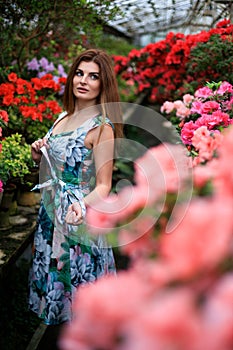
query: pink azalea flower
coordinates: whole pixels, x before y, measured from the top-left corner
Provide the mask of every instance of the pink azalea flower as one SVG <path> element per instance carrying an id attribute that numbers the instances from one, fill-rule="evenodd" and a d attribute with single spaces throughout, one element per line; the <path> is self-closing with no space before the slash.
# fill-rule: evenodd
<path id="1" fill-rule="evenodd" d="M 225 81 L 223 82 L 222 83 L 216 92 L 216 94 L 222 95 L 227 92 L 232 93 L 233 93 L 233 86 L 228 82 Z"/>
<path id="2" fill-rule="evenodd" d="M 218 150 L 218 162 L 212 163 L 208 165 L 211 169 L 214 175 L 213 179 L 213 183 L 215 191 L 219 197 L 223 198 L 224 202 L 229 198 L 231 199 L 233 195 L 233 174 L 231 166 L 230 166 L 233 162 L 233 127 L 231 126 L 223 132 L 224 137 L 221 145 Z"/>
<path id="3" fill-rule="evenodd" d="M 184 124 L 183 128 L 181 130 L 181 136 L 182 142 L 186 145 L 191 145 L 192 143 L 192 139 L 194 132 L 194 131 L 200 126 L 196 125 L 192 120 Z"/>
<path id="4" fill-rule="evenodd" d="M 213 96 L 213 91 L 208 87 L 202 87 L 195 91 L 194 96 L 198 98 L 207 98 L 211 96 Z"/>
<path id="5" fill-rule="evenodd" d="M 212 117 L 219 121 L 219 124 L 225 127 L 226 127 L 231 124 L 232 120 L 229 115 L 229 114 L 223 112 L 219 110 L 214 112 L 213 111 Z"/>
<path id="6" fill-rule="evenodd" d="M 0 182 L 0 193 L 3 192 L 3 183 L 1 179 Z"/>
<path id="7" fill-rule="evenodd" d="M 172 193 L 176 193 L 181 189 L 185 182 L 191 175 L 191 171 L 188 156 L 187 158 L 185 148 L 181 146 L 166 144 L 161 145 L 150 149 L 140 158 L 135 161 L 135 186 L 127 186 L 116 195 L 111 195 L 104 199 L 101 199 L 88 208 L 86 216 L 86 221 L 90 231 L 97 234 L 102 233 L 107 233 L 113 230 L 116 224 L 120 225 L 124 225 L 124 220 L 134 220 L 144 208 L 159 200 L 158 207 L 159 212 L 161 212 L 166 196 L 167 192 Z"/>
<path id="8" fill-rule="evenodd" d="M 184 95 L 183 96 L 183 101 L 185 105 L 188 105 L 193 101 L 194 97 L 194 96 L 190 94 L 186 94 Z"/>
<path id="9" fill-rule="evenodd" d="M 202 331 L 199 340 L 196 344 L 198 349 L 209 349 L 213 350 L 226 349 L 233 349 L 233 314 L 232 310 L 233 300 L 233 273 L 228 273 L 223 275 L 211 289 L 207 297 L 202 310 L 201 311 L 202 315 L 201 323 Z"/>
<path id="10" fill-rule="evenodd" d="M 193 101 L 192 104 L 190 112 L 193 113 L 201 114 L 202 113 L 203 103 L 200 101 Z"/>
<path id="11" fill-rule="evenodd" d="M 210 160 L 213 156 L 215 150 L 220 146 L 222 142 L 223 136 L 219 131 L 211 132 L 208 130 L 206 126 L 202 126 L 196 130 L 192 139 L 192 143 L 194 147 L 198 150 L 198 156 L 194 158 L 194 163 L 192 164 L 196 166 L 196 165 L 207 160 Z"/>
<path id="12" fill-rule="evenodd" d="M 172 102 L 167 101 L 165 102 L 164 102 L 160 110 L 162 113 L 164 112 L 168 114 L 171 113 L 174 109 L 174 103 Z"/>
<path id="13" fill-rule="evenodd" d="M 196 311 L 195 308 L 194 296 L 191 290 L 187 288 L 178 288 L 169 291 L 161 289 L 159 292 L 155 292 L 153 298 L 149 299 L 135 319 L 130 320 L 126 326 L 126 332 L 127 336 L 124 343 L 120 348 L 122 350 L 141 350 L 143 349 L 150 350 L 179 349 L 192 350 L 192 345 L 200 331 L 200 320 Z"/>
<path id="14" fill-rule="evenodd" d="M 185 118 L 189 116 L 190 114 L 191 113 L 189 107 L 188 109 L 185 105 L 181 106 L 183 107 L 177 108 L 176 115 L 177 116 L 181 118 Z"/>
<path id="15" fill-rule="evenodd" d="M 182 206 L 176 210 L 173 217 L 175 229 L 169 234 L 165 234 L 161 236 L 161 243 L 160 250 L 162 258 L 177 271 L 179 278 L 191 276 L 203 270 L 210 269 L 222 260 L 221 259 L 229 253 L 232 240 L 232 213 L 233 215 L 232 205 L 223 205 L 221 200 L 205 198 L 193 200 L 190 204 L 185 214 L 182 208 Z"/>
<path id="16" fill-rule="evenodd" d="M 190 175 L 189 161 L 187 157 L 185 148 L 181 146 L 164 143 L 156 147 L 149 149 L 144 156 L 135 161 L 135 181 L 137 185 L 146 187 L 149 186 L 150 196 L 155 202 L 160 196 L 164 196 L 166 192 L 177 192 L 183 181 L 189 177 Z"/>
<path id="17" fill-rule="evenodd" d="M 117 195 L 113 194 L 104 199 L 101 199 L 87 208 L 86 217 L 86 222 L 89 228 L 92 233 L 107 233 L 112 230 L 115 226 L 120 212 L 124 209 L 125 205 L 122 206 L 123 203 L 120 202 Z"/>
<path id="18" fill-rule="evenodd" d="M 119 232 L 119 237 L 118 241 L 121 248 L 121 252 L 129 256 L 133 259 L 137 259 L 141 257 L 146 257 L 152 254 L 155 254 L 156 250 L 156 244 L 153 238 L 154 227 L 155 219 L 151 217 L 145 215 L 137 218 L 132 223 L 129 228 L 122 228 Z"/>
<path id="19" fill-rule="evenodd" d="M 174 105 L 175 109 L 182 108 L 184 107 L 184 105 L 183 101 L 179 100 L 175 100 L 177 101 L 174 101 Z"/>
<path id="20" fill-rule="evenodd" d="M 194 168 L 193 173 L 194 177 L 193 178 L 194 182 L 194 186 L 197 188 L 201 188 L 206 185 L 208 181 L 212 180 L 213 176 L 213 173 L 209 166 L 202 166 L 199 165 Z M 212 160 L 212 162 L 213 162 L 217 160 Z"/>
<path id="21" fill-rule="evenodd" d="M 142 301 L 147 299 L 151 292 L 151 286 L 141 283 L 141 278 L 132 270 L 127 272 L 119 272 L 117 277 L 113 276 L 104 277 L 95 282 L 95 286 L 88 285 L 80 287 L 73 304 L 74 318 L 64 329 L 60 342 L 61 349 L 65 350 L 88 349 L 106 349 L 104 350 L 115 349 L 114 344 L 117 344 L 117 339 L 123 336 L 124 327 L 130 319 L 134 318 L 139 308 Z"/>
<path id="22" fill-rule="evenodd" d="M 213 129 L 218 126 L 222 126 L 227 127 L 231 122 L 230 116 L 226 113 L 222 112 L 219 110 L 217 111 L 216 111 L 211 114 L 205 114 L 203 113 L 201 117 L 197 119 L 197 120 L 195 123 L 198 127 L 206 125 L 209 130 Z"/>
<path id="23" fill-rule="evenodd" d="M 127 186 L 117 195 L 115 194 L 111 195 L 104 199 L 98 201 L 88 208 L 86 216 L 86 221 L 90 231 L 95 234 L 104 234 L 108 233 L 114 229 L 115 225 L 120 223 L 129 217 L 134 214 L 139 210 L 143 209 L 148 204 L 149 198 L 149 187 L 135 186 Z M 132 216 L 132 221 L 134 218 Z"/>
<path id="24" fill-rule="evenodd" d="M 207 113 L 205 114 L 212 113 L 220 109 L 220 104 L 215 101 L 206 101 L 208 102 L 204 102 L 202 106 L 202 113 Z"/>
<path id="25" fill-rule="evenodd" d="M 223 104 L 225 112 L 226 111 L 232 111 L 233 113 L 233 94 L 230 99 L 231 100 L 225 101 Z"/>

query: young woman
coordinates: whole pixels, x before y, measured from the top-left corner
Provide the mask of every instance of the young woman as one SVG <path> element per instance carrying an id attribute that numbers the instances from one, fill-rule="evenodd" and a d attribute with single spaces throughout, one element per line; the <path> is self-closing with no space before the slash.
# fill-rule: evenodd
<path id="1" fill-rule="evenodd" d="M 115 141 L 122 137 L 122 124 L 117 85 L 111 59 L 106 53 L 100 50 L 90 49 L 80 54 L 73 64 L 67 79 L 64 95 L 64 110 L 47 134 L 44 139 L 35 141 L 32 145 L 32 156 L 35 162 L 40 163 L 40 185 L 42 196 L 34 242 L 33 261 L 29 279 L 30 285 L 29 305 L 31 310 L 35 312 L 48 325 L 56 325 L 70 320 L 72 316 L 72 298 L 78 287 L 84 283 L 89 283 L 108 273 L 115 273 L 114 257 L 111 249 L 107 247 L 101 236 L 94 238 L 89 236 L 82 224 L 86 209 L 99 198 L 107 196 L 111 188 Z"/>

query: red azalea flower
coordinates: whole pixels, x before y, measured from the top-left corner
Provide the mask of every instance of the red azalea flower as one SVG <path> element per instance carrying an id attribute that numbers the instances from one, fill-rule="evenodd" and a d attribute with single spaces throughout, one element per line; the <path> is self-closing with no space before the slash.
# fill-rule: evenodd
<path id="1" fill-rule="evenodd" d="M 3 121 L 7 123 L 9 120 L 8 113 L 4 110 L 0 110 L 0 117 Z"/>
<path id="2" fill-rule="evenodd" d="M 23 96 L 21 98 L 21 102 L 26 104 L 29 103 L 29 99 L 27 97 Z"/>
<path id="3" fill-rule="evenodd" d="M 21 99 L 19 97 L 15 97 L 12 102 L 12 105 L 16 105 L 16 106 L 20 104 L 21 103 Z"/>
<path id="4" fill-rule="evenodd" d="M 221 21 L 216 24 L 217 29 L 218 28 L 226 27 L 232 22 L 230 20 L 226 19 L 225 19 Z"/>
<path id="5" fill-rule="evenodd" d="M 22 94 L 26 93 L 24 86 L 21 84 L 17 86 L 16 91 L 18 94 Z"/>
<path id="6" fill-rule="evenodd" d="M 53 80 L 44 80 L 46 81 L 42 81 L 42 87 L 45 88 L 53 89 L 54 91 L 58 91 L 60 88 L 59 84 L 58 84 Z"/>
<path id="7" fill-rule="evenodd" d="M 51 109 L 51 111 L 55 114 L 60 113 L 62 110 L 58 103 L 55 101 L 47 101 L 47 107 Z"/>
<path id="8" fill-rule="evenodd" d="M 42 104 L 38 104 L 38 110 L 43 113 L 44 112 L 46 111 L 47 107 L 46 103 L 40 103 Z"/>
<path id="9" fill-rule="evenodd" d="M 8 106 L 12 104 L 14 100 L 14 98 L 13 94 L 9 93 L 11 94 L 9 94 L 6 96 L 4 96 L 3 100 L 3 104 Z"/>
<path id="10" fill-rule="evenodd" d="M 5 96 L 3 95 L 12 94 L 15 92 L 15 88 L 13 84 L 9 83 L 4 83 L 0 85 L 0 95 Z"/>
<path id="11" fill-rule="evenodd" d="M 33 84 L 34 89 L 37 90 L 41 90 L 43 86 L 42 87 L 42 82 L 39 78 L 35 77 L 37 78 L 32 78 L 31 80 Z"/>
<path id="12" fill-rule="evenodd" d="M 11 72 L 8 76 L 8 80 L 12 82 L 16 82 L 18 77 L 17 78 L 17 74 L 12 72 L 12 74 Z"/>
<path id="13" fill-rule="evenodd" d="M 66 84 L 67 78 L 65 77 L 60 77 L 58 80 L 60 84 Z"/>

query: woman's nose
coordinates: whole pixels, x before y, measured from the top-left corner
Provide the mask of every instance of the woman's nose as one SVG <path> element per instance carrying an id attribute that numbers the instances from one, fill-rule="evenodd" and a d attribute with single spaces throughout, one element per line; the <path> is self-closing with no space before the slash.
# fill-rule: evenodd
<path id="1" fill-rule="evenodd" d="M 84 84 L 86 83 L 86 77 L 87 79 L 86 75 L 83 75 L 81 78 L 80 82 Z"/>

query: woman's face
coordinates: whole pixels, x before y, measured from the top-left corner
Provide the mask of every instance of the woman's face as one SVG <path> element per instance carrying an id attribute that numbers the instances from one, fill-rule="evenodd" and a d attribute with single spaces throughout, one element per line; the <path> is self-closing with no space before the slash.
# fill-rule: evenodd
<path id="1" fill-rule="evenodd" d="M 76 98 L 78 98 L 80 102 L 84 103 L 85 101 L 89 106 L 97 103 L 97 98 L 100 93 L 100 82 L 99 67 L 96 63 L 92 62 L 88 62 L 82 61 L 77 68 L 76 73 L 73 79 L 73 92 Z"/>

